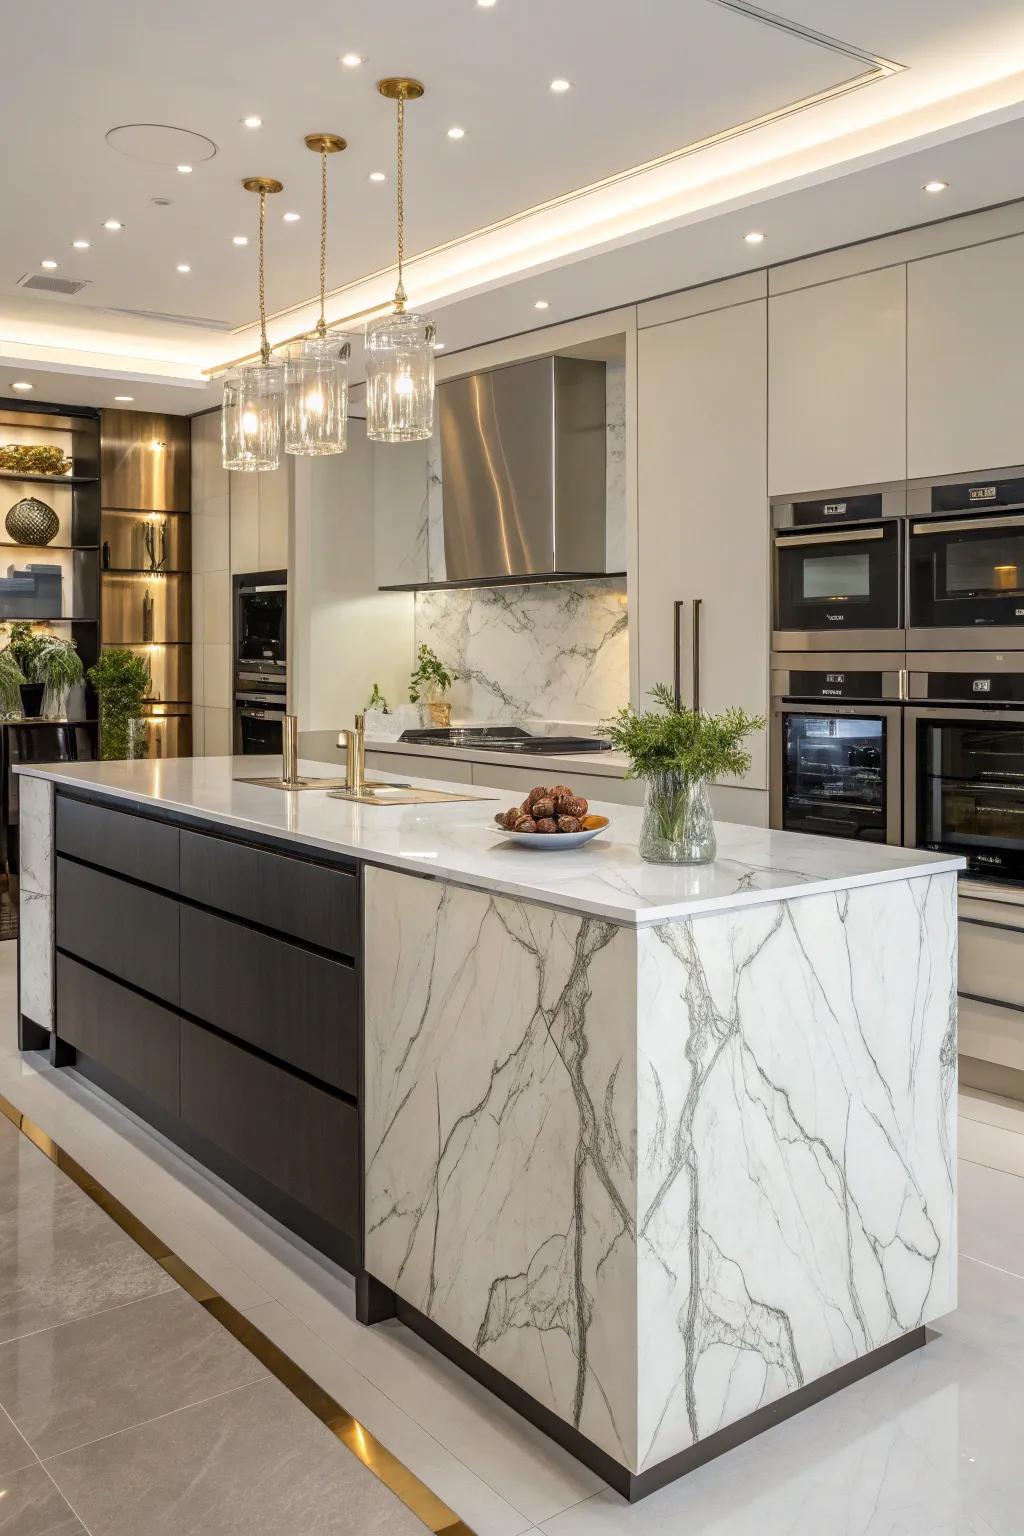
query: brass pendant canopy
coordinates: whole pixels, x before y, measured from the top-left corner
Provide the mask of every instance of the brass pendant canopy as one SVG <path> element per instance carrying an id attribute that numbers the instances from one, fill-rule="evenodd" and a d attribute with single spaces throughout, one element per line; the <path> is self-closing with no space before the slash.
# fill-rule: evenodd
<path id="1" fill-rule="evenodd" d="M 407 296 L 404 283 L 405 240 L 404 223 L 404 143 L 405 103 L 424 96 L 424 84 L 410 77 L 391 77 L 378 81 L 378 93 L 397 104 L 397 281 L 394 313 L 368 325 L 366 332 L 367 438 L 382 442 L 405 442 L 429 439 L 433 429 L 435 323 L 430 317 L 406 312 Z"/>
<path id="2" fill-rule="evenodd" d="M 278 469 L 280 459 L 284 370 L 281 364 L 272 362 L 266 331 L 265 282 L 265 226 L 266 198 L 283 190 L 282 183 L 274 178 L 250 177 L 242 181 L 243 189 L 259 195 L 259 250 L 258 273 L 260 328 L 260 363 L 242 366 L 224 379 L 222 402 L 222 460 L 225 470 L 258 472 Z"/>
<path id="3" fill-rule="evenodd" d="M 318 133 L 305 136 L 305 147 L 321 156 L 321 213 L 319 278 L 320 312 L 315 335 L 290 343 L 286 351 L 284 393 L 285 451 L 294 455 L 319 456 L 343 452 L 347 444 L 347 428 L 349 339 L 342 333 L 328 331 L 325 318 L 327 234 L 327 174 L 328 156 L 345 150 L 347 140 L 334 133 Z"/>

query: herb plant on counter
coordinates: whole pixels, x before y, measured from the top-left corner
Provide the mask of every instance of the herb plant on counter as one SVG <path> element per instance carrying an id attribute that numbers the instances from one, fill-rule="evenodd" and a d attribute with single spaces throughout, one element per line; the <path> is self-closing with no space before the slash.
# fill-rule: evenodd
<path id="1" fill-rule="evenodd" d="M 735 708 L 713 717 L 678 705 L 667 685 L 657 684 L 649 694 L 660 708 L 639 712 L 629 705 L 601 727 L 602 734 L 630 759 L 627 776 L 647 781 L 643 826 L 639 846 L 641 856 L 653 862 L 682 863 L 709 863 L 716 854 L 716 840 L 707 789 L 709 781 L 742 775 L 750 766 L 751 756 L 743 744 L 749 735 L 764 728 L 765 720 Z"/>
<path id="2" fill-rule="evenodd" d="M 410 676 L 409 697 L 411 703 L 419 703 L 421 698 L 438 699 L 450 690 L 458 678 L 458 674 L 448 670 L 429 646 L 421 643 L 417 656 L 417 667 Z"/>
<path id="3" fill-rule="evenodd" d="M 103 652 L 98 662 L 89 669 L 88 676 L 99 698 L 101 751 L 102 759 L 127 759 L 130 755 L 130 722 L 142 716 L 151 687 L 151 680 L 148 662 L 125 648 L 111 648 Z"/>

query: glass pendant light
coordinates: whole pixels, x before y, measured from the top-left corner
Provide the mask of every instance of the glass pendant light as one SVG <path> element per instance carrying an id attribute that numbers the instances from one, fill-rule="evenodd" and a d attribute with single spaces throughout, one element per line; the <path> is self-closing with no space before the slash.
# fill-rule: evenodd
<path id="1" fill-rule="evenodd" d="M 431 318 L 406 311 L 407 296 L 403 279 L 404 257 L 404 126 L 405 102 L 422 97 L 425 87 L 418 81 L 406 78 L 389 78 L 378 82 L 379 93 L 397 103 L 397 223 L 398 275 L 394 313 L 368 325 L 366 332 L 366 430 L 368 439 L 381 442 L 406 442 L 430 439 L 433 428 L 435 322 Z"/>
<path id="2" fill-rule="evenodd" d="M 327 233 L 327 156 L 345 150 L 347 141 L 335 134 L 312 134 L 304 139 L 307 148 L 321 155 L 320 313 L 315 335 L 291 343 L 286 350 L 284 394 L 285 452 L 296 455 L 321 455 L 341 453 L 346 449 L 347 427 L 349 339 L 341 332 L 328 331 L 325 319 L 325 293 Z"/>
<path id="3" fill-rule="evenodd" d="M 259 265 L 260 363 L 241 365 L 224 379 L 222 406 L 222 444 L 223 466 L 227 470 L 255 472 L 275 470 L 279 467 L 284 371 L 282 364 L 272 361 L 266 332 L 264 244 L 266 196 L 282 191 L 282 182 L 260 177 L 243 180 L 243 188 L 259 194 Z"/>

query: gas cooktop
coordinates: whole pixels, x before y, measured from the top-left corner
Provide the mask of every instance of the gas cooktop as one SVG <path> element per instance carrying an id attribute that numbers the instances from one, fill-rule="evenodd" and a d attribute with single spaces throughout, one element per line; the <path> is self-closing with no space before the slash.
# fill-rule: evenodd
<path id="1" fill-rule="evenodd" d="M 574 754 L 609 750 L 610 744 L 599 737 L 581 737 L 566 735 L 533 735 L 520 727 L 486 726 L 480 727 L 431 728 L 406 730 L 399 739 L 406 743 L 505 752 L 516 754 Z"/>

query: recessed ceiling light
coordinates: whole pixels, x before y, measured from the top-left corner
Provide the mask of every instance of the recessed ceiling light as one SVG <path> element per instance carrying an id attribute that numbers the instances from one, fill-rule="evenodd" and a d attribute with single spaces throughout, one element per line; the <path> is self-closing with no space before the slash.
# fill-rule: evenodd
<path id="1" fill-rule="evenodd" d="M 237 235 L 233 237 L 233 244 L 237 246 L 246 246 L 248 243 L 248 237 L 241 235 Z"/>
<path id="2" fill-rule="evenodd" d="M 923 187 L 924 192 L 935 194 L 939 193 L 947 189 L 949 184 L 945 181 L 936 179 L 926 182 Z"/>
<path id="3" fill-rule="evenodd" d="M 119 231 L 125 226 L 119 221 L 114 219 L 105 220 L 103 227 L 109 231 Z"/>
<path id="4" fill-rule="evenodd" d="M 114 397 L 115 402 L 122 403 L 133 403 L 134 397 L 123 395 L 119 395 Z"/>
<path id="5" fill-rule="evenodd" d="M 754 230 L 746 233 L 744 239 L 747 243 L 754 244 L 758 244 L 763 242 L 765 238 L 764 232 Z"/>
<path id="6" fill-rule="evenodd" d="M 13 382 L 11 387 L 15 390 L 24 392 L 32 390 L 34 386 L 29 381 L 19 381 L 21 380 Z"/>
<path id="7" fill-rule="evenodd" d="M 447 130 L 447 135 L 450 139 L 457 140 L 462 139 L 465 135 L 465 131 L 461 126 L 454 125 Z"/>
<path id="8" fill-rule="evenodd" d="M 262 119 L 256 115 L 248 115 L 242 121 L 244 126 L 249 129 L 256 129 L 262 126 Z"/>
<path id="9" fill-rule="evenodd" d="M 571 87 L 569 81 L 563 78 L 555 78 L 550 83 L 550 91 L 557 93 L 563 93 L 568 91 Z"/>
<path id="10" fill-rule="evenodd" d="M 480 8 L 492 8 L 496 5 L 496 0 L 477 0 L 477 6 Z"/>
<path id="11" fill-rule="evenodd" d="M 179 173 L 184 174 L 190 174 L 194 168 L 189 164 L 178 164 L 176 168 Z"/>
<path id="12" fill-rule="evenodd" d="M 549 302 L 543 299 L 535 301 L 534 307 L 538 310 L 546 310 L 549 306 Z"/>
<path id="13" fill-rule="evenodd" d="M 384 182 L 386 179 L 386 174 L 381 171 L 374 171 L 369 174 L 368 179 L 373 182 Z"/>
<path id="14" fill-rule="evenodd" d="M 90 241 L 78 239 L 72 242 L 73 248 L 81 250 L 88 249 L 90 248 Z"/>
<path id="15" fill-rule="evenodd" d="M 444 349 L 445 345 L 444 341 L 435 341 L 433 344 L 434 350 L 440 350 Z"/>
<path id="16" fill-rule="evenodd" d="M 41 267 L 48 270 L 57 268 L 58 264 L 54 259 L 45 259 L 40 262 Z"/>
<path id="17" fill-rule="evenodd" d="M 295 222 L 300 220 L 301 216 L 298 212 L 287 212 L 282 216 L 284 222 Z"/>
<path id="18" fill-rule="evenodd" d="M 185 274 L 189 273 L 191 269 L 190 265 L 186 263 L 181 263 L 176 265 L 176 270 L 178 273 Z"/>
<path id="19" fill-rule="evenodd" d="M 354 68 L 359 66 L 365 61 L 363 57 L 353 52 L 349 52 L 340 56 L 340 61 L 345 67 Z"/>

